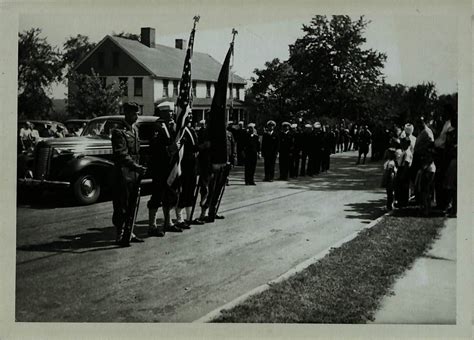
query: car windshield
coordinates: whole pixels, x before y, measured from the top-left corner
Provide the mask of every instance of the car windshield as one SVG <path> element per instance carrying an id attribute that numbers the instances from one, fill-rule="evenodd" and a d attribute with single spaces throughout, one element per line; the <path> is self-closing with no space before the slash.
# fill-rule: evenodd
<path id="1" fill-rule="evenodd" d="M 110 138 L 112 130 L 116 128 L 123 128 L 125 122 L 117 120 L 96 120 L 88 123 L 82 132 L 81 136 L 97 136 Z"/>

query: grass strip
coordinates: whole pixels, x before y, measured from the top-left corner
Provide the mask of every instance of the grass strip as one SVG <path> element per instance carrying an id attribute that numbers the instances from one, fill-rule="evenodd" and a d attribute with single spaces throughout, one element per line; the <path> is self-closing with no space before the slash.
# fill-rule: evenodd
<path id="1" fill-rule="evenodd" d="M 393 294 L 391 288 L 398 277 L 413 265 L 415 260 L 428 250 L 444 225 L 444 217 L 435 217 L 427 218 L 419 216 L 415 209 L 404 209 L 384 218 L 374 227 L 361 231 L 357 237 L 338 248 L 334 248 L 323 258 L 289 279 L 271 286 L 268 290 L 250 297 L 242 303 L 228 310 L 224 310 L 213 322 L 266 323 L 363 323 L 374 319 L 374 315 L 383 297 L 388 294 Z"/>

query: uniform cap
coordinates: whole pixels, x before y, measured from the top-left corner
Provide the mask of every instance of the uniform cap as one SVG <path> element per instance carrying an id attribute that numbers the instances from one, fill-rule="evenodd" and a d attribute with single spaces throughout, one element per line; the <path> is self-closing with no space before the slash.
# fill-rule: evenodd
<path id="1" fill-rule="evenodd" d="M 250 123 L 246 126 L 249 127 L 255 128 L 255 123 Z"/>
<path id="2" fill-rule="evenodd" d="M 156 106 L 156 109 L 160 111 L 174 111 L 174 106 L 175 106 L 173 102 L 168 101 L 164 101 Z"/>
<path id="3" fill-rule="evenodd" d="M 140 112 L 140 108 L 137 103 L 126 102 L 128 103 L 124 103 L 123 106 L 124 113 L 138 113 Z"/>
<path id="4" fill-rule="evenodd" d="M 293 124 L 291 124 L 291 128 L 297 128 L 298 125 L 295 123 Z"/>
<path id="5" fill-rule="evenodd" d="M 287 126 L 291 127 L 291 124 L 288 122 L 284 122 L 283 121 L 282 126 Z"/>
<path id="6" fill-rule="evenodd" d="M 414 129 L 413 125 L 409 123 L 408 123 L 406 124 L 405 125 L 404 130 L 406 135 L 411 135 L 413 133 Z"/>
<path id="7" fill-rule="evenodd" d="M 321 124 L 319 122 L 315 122 L 314 125 L 315 128 L 321 128 Z"/>
<path id="8" fill-rule="evenodd" d="M 270 120 L 265 124 L 268 126 L 272 125 L 273 126 L 275 127 L 276 125 L 275 121 L 271 120 Z"/>
<path id="9" fill-rule="evenodd" d="M 310 124 L 305 124 L 305 128 L 310 128 L 313 126 Z"/>

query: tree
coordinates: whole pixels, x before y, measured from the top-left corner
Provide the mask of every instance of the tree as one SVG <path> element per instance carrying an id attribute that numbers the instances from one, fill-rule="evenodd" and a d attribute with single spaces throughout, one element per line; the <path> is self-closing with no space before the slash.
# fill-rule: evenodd
<path id="1" fill-rule="evenodd" d="M 362 17 L 353 22 L 349 16 L 333 16 L 330 20 L 325 16 L 316 15 L 308 25 L 303 25 L 304 36 L 296 40 L 290 47 L 290 58 L 286 61 L 274 60 L 265 64 L 265 69 L 256 69 L 253 84 L 249 91 L 249 103 L 254 105 L 258 115 L 263 115 L 279 120 L 300 118 L 311 121 L 325 117 L 328 121 L 342 116 L 351 120 L 370 120 L 376 104 L 380 107 L 381 103 L 374 103 L 375 98 L 382 99 L 379 87 L 383 84 L 382 70 L 386 59 L 386 54 L 362 47 L 366 40 L 363 36 L 365 29 L 369 22 Z"/>
<path id="2" fill-rule="evenodd" d="M 437 99 L 437 92 L 434 83 L 429 82 L 410 87 L 407 93 L 407 98 L 408 108 L 407 117 L 405 117 L 407 121 L 414 121 L 421 116 L 432 117 L 434 112 Z"/>
<path id="3" fill-rule="evenodd" d="M 253 84 L 246 96 L 247 102 L 251 103 L 251 107 L 255 107 L 256 112 L 258 117 L 265 121 L 271 119 L 279 121 L 291 119 L 294 114 L 294 110 L 295 104 L 292 91 L 293 87 L 294 73 L 292 68 L 288 62 L 282 62 L 277 58 L 269 62 L 265 62 L 265 69 L 255 69 L 254 72 L 256 76 L 251 78 Z"/>
<path id="4" fill-rule="evenodd" d="M 113 36 L 120 37 L 127 39 L 133 40 L 140 41 L 141 37 L 141 36 L 136 34 L 130 33 L 128 33 L 123 31 L 119 33 L 113 33 Z"/>
<path id="5" fill-rule="evenodd" d="M 80 60 L 82 60 L 96 45 L 96 43 L 90 42 L 88 37 L 80 34 L 76 35 L 78 36 L 68 38 L 63 45 L 63 49 L 64 51 L 62 56 L 63 66 L 67 69 L 67 73 L 74 68 Z"/>
<path id="6" fill-rule="evenodd" d="M 123 89 L 121 85 L 117 84 L 111 84 L 105 85 L 103 81 L 106 78 L 101 77 L 92 70 L 92 75 L 80 74 L 76 72 L 70 72 L 69 77 L 71 84 L 67 104 L 67 109 L 69 114 L 74 117 L 87 119 L 99 116 L 108 115 L 116 115 L 120 113 L 121 100 Z"/>
<path id="7" fill-rule="evenodd" d="M 289 62 L 296 74 L 297 84 L 296 90 L 305 109 L 316 115 L 338 116 L 353 119 L 360 119 L 359 115 L 367 106 L 367 101 L 383 80 L 382 71 L 386 55 L 371 49 L 364 49 L 363 45 L 366 41 L 363 34 L 369 22 L 362 17 L 353 22 L 349 16 L 334 16 L 329 21 L 326 16 L 317 15 L 311 21 L 309 25 L 303 25 L 304 36 L 296 40 L 294 44 L 290 46 L 290 55 Z"/>
<path id="8" fill-rule="evenodd" d="M 62 80 L 62 67 L 61 56 L 58 50 L 50 45 L 45 38 L 40 37 L 41 31 L 38 27 L 19 33 L 18 52 L 18 111 L 19 117 L 26 118 L 43 118 L 47 116 L 52 108 L 52 102 L 47 93 L 54 82 Z"/>

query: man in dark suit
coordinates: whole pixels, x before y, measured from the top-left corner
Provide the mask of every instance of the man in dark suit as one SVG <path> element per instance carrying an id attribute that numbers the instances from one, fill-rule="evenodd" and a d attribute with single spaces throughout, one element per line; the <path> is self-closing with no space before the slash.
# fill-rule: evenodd
<path id="1" fill-rule="evenodd" d="M 276 124 L 272 119 L 266 123 L 267 131 L 263 134 L 262 141 L 262 155 L 264 158 L 264 168 L 265 176 L 264 181 L 272 182 L 274 178 L 275 168 L 276 159 L 279 148 L 279 138 L 277 134 L 274 130 Z"/>

